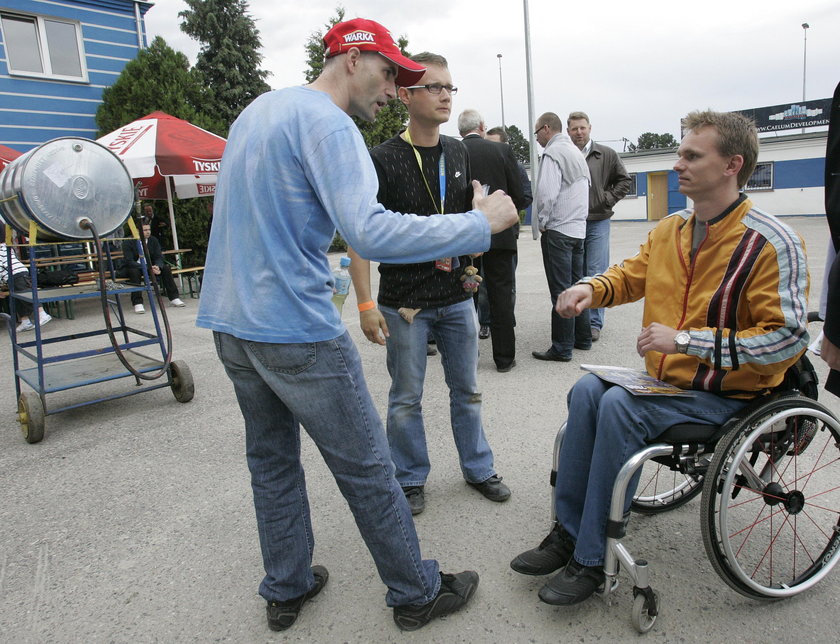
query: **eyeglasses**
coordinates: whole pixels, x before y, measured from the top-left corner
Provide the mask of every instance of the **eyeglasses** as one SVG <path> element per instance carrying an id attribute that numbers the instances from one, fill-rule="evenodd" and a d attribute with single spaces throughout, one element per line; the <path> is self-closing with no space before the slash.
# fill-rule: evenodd
<path id="1" fill-rule="evenodd" d="M 404 89 L 418 89 L 425 88 L 431 95 L 438 95 L 445 89 L 451 97 L 457 94 L 458 88 L 451 85 L 444 85 L 437 83 L 432 83 L 432 84 L 409 86 Z"/>
<path id="2" fill-rule="evenodd" d="M 544 124 L 538 128 L 534 131 L 534 134 L 535 136 L 540 133 L 539 132 L 545 128 L 547 124 Z"/>

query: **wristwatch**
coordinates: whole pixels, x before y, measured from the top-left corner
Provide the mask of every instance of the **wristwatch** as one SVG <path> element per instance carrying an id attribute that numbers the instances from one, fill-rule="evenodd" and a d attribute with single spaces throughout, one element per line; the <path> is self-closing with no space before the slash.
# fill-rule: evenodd
<path id="1" fill-rule="evenodd" d="M 591 276 L 587 276 L 580 279 L 573 284 L 573 286 L 579 285 L 586 284 L 591 286 L 591 284 L 594 278 Z"/>
<path id="2" fill-rule="evenodd" d="M 678 353 L 686 354 L 691 338 L 690 334 L 686 331 L 682 330 L 677 333 L 674 339 L 675 346 Z"/>

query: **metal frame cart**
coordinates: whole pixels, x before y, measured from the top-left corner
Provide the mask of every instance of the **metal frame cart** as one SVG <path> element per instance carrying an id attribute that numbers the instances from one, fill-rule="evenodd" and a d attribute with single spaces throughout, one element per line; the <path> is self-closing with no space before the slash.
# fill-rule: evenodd
<path id="1" fill-rule="evenodd" d="M 6 316 L 11 340 L 19 421 L 24 438 L 31 444 L 43 440 L 45 429 L 45 416 L 84 406 L 137 394 L 169 386 L 176 399 L 184 404 L 194 397 L 194 382 L 188 366 L 181 360 L 169 362 L 168 348 L 162 336 L 158 310 L 159 304 L 150 280 L 145 258 L 141 262 L 145 285 L 132 285 L 113 281 L 115 273 L 109 244 L 104 244 L 104 255 L 101 259 L 107 267 L 106 274 L 112 278 L 105 283 L 44 289 L 38 289 L 35 253 L 30 251 L 28 260 L 31 290 L 15 293 L 10 273 L 9 278 L 9 305 L 11 316 Z M 103 297 L 107 297 L 107 306 L 116 323 L 111 326 L 103 315 L 104 328 L 44 339 L 40 325 L 38 311 L 41 304 Z M 47 406 L 47 394 L 95 384 L 122 378 L 133 378 L 136 386 L 130 390 L 53 408 Z M 129 327 L 126 321 L 119 296 L 139 291 L 147 292 L 155 333 Z M 16 300 L 31 302 L 34 312 L 34 340 L 19 343 L 16 331 Z M 110 345 L 47 356 L 44 350 L 46 346 L 106 335 L 111 339 Z M 120 351 L 139 374 L 161 373 L 156 379 L 141 378 L 130 371 L 117 356 Z M 156 357 L 143 354 L 138 349 L 150 348 Z M 21 391 L 21 381 L 25 382 L 33 391 Z M 15 247 L 33 247 L 44 244 L 24 244 Z M 11 255 L 13 245 L 8 243 L 7 252 Z M 11 241 L 11 233 L 7 230 L 6 239 Z M 8 265 L 11 271 L 11 258 L 7 256 Z"/>

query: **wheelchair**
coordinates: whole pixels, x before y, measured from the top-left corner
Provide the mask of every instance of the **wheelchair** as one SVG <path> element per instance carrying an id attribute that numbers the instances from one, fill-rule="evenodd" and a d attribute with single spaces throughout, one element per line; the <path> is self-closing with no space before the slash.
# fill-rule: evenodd
<path id="1" fill-rule="evenodd" d="M 621 567 L 633 581 L 632 625 L 642 634 L 652 629 L 659 612 L 659 594 L 650 587 L 647 560 L 634 558 L 621 541 L 626 533 L 627 517 L 624 513 L 628 487 L 638 471 L 641 475 L 630 505 L 631 512 L 654 514 L 676 509 L 701 494 L 700 524 L 705 550 L 716 573 L 734 590 L 752 599 L 778 600 L 807 590 L 827 576 L 840 557 L 840 421 L 817 400 L 817 377 L 805 355 L 786 374 L 785 381 L 775 391 L 748 404 L 723 425 L 681 424 L 672 426 L 625 462 L 614 483 L 609 516 L 604 569 L 606 581 L 597 594 L 608 604 L 618 585 L 617 575 Z M 565 422 L 555 438 L 551 485 L 555 486 Z"/>

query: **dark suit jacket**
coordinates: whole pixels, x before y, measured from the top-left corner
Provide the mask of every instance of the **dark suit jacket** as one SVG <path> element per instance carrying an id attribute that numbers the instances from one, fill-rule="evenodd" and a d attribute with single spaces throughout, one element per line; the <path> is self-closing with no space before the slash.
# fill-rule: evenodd
<path id="1" fill-rule="evenodd" d="M 509 145 L 484 139 L 477 134 L 468 134 L 463 140 L 469 155 L 472 178 L 488 185 L 491 193 L 500 189 L 509 195 L 518 209 L 525 209 L 528 204 L 525 197 L 517 163 L 512 149 Z M 491 248 L 515 250 L 517 247 L 515 226 L 491 236 Z"/>
<path id="2" fill-rule="evenodd" d="M 832 102 L 825 163 L 825 203 L 828 222 L 835 249 L 840 250 L 840 84 L 837 85 Z M 834 345 L 840 347 L 840 253 L 829 270 L 828 293 L 824 334 Z M 832 370 L 825 384 L 825 388 L 836 395 L 840 396 L 840 372 Z"/>

